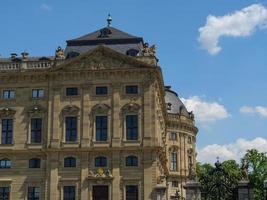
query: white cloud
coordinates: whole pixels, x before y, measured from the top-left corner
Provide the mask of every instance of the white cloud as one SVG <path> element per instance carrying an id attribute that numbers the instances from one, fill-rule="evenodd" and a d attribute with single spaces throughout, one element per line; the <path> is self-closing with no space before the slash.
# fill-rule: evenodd
<path id="1" fill-rule="evenodd" d="M 41 4 L 40 8 L 45 11 L 51 11 L 52 9 L 53 8 L 49 5 L 44 3 L 42 4 Z"/>
<path id="2" fill-rule="evenodd" d="M 197 160 L 203 163 L 209 163 L 213 164 L 216 160 L 217 157 L 219 157 L 221 162 L 222 161 L 230 159 L 233 159 L 239 162 L 241 157 L 242 158 L 245 154 L 247 149 L 256 149 L 261 152 L 267 152 L 267 139 L 261 138 L 262 137 L 258 137 L 252 140 L 248 140 L 241 138 L 240 138 L 236 141 L 233 143 L 221 145 L 217 144 L 214 144 L 208 145 L 198 151 Z"/>
<path id="3" fill-rule="evenodd" d="M 207 50 L 211 55 L 215 55 L 221 51 L 221 47 L 218 45 L 220 37 L 224 36 L 241 37 L 246 37 L 252 35 L 254 31 L 260 28 L 266 28 L 267 20 L 267 8 L 260 4 L 253 4 L 243 9 L 233 13 L 222 16 L 217 16 L 209 15 L 207 18 L 206 25 L 198 29 L 200 34 L 198 40 L 203 48 Z"/>
<path id="4" fill-rule="evenodd" d="M 267 117 L 267 107 L 260 106 L 252 107 L 248 106 L 244 106 L 240 108 L 240 112 L 246 114 L 257 114 L 263 117 Z"/>
<path id="5" fill-rule="evenodd" d="M 196 117 L 196 120 L 200 122 L 209 122 L 227 118 L 231 115 L 229 114 L 224 106 L 216 102 L 207 102 L 203 100 L 198 96 L 193 96 L 187 99 L 181 98 L 186 107 L 189 111 L 193 111 Z"/>

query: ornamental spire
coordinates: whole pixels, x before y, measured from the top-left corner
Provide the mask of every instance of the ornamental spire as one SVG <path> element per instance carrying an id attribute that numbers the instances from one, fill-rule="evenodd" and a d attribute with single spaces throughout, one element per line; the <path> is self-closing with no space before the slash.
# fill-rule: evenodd
<path id="1" fill-rule="evenodd" d="M 109 13 L 108 15 L 107 22 L 107 26 L 110 27 L 111 27 L 112 19 L 111 15 Z"/>

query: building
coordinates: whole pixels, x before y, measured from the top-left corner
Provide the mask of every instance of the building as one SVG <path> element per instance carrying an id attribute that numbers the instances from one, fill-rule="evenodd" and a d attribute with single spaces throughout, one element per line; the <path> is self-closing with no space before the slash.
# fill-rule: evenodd
<path id="1" fill-rule="evenodd" d="M 31 57 L 26 51 L 19 56 L 13 52 L 10 58 L 0 58 L 0 88 L 1 92 L 0 107 L 0 199 L 20 200 L 24 199 L 33 200 L 79 200 L 145 200 L 154 199 L 161 200 L 173 199 L 179 195 L 185 196 L 183 186 L 186 181 L 189 167 L 195 165 L 195 146 L 197 129 L 194 124 L 194 117 L 192 112 L 188 112 L 176 93 L 169 87 L 164 86 L 164 82 L 158 60 L 155 56 L 155 47 L 143 42 L 143 38 L 130 35 L 115 28 L 111 27 L 111 18 L 108 18 L 108 26 L 79 38 L 67 41 L 67 45 L 64 52 L 60 47 L 56 49 L 55 56 Z"/>

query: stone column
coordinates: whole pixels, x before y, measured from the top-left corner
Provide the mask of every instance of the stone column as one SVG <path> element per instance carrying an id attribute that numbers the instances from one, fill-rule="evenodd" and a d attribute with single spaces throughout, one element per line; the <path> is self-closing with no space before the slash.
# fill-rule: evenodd
<path id="1" fill-rule="evenodd" d="M 58 163 L 59 158 L 58 153 L 54 152 L 48 157 L 48 162 L 50 162 L 50 166 L 49 171 L 50 172 L 49 177 L 49 199 L 58 199 L 59 188 L 58 187 Z"/>
<path id="2" fill-rule="evenodd" d="M 120 151 L 113 151 L 112 160 L 113 167 L 112 172 L 112 174 L 114 178 L 112 184 L 112 199 L 116 200 L 117 199 L 121 199 L 120 180 L 121 180 L 120 173 Z"/>
<path id="3" fill-rule="evenodd" d="M 91 110 L 90 109 L 89 92 L 89 86 L 87 85 L 83 85 L 82 92 L 81 97 L 82 95 L 81 112 L 81 146 L 85 148 L 90 146 L 89 125 L 89 115 Z"/>
<path id="4" fill-rule="evenodd" d="M 81 155 L 81 199 L 86 199 L 90 198 L 88 196 L 88 190 L 89 186 L 88 181 L 88 175 L 89 157 L 87 152 L 82 152 Z"/>
<path id="5" fill-rule="evenodd" d="M 112 144 L 112 146 L 117 147 L 119 147 L 120 146 L 121 138 L 123 134 L 122 125 L 123 122 L 121 122 L 120 115 L 121 110 L 120 109 L 120 88 L 122 86 L 118 83 L 114 83 L 112 86 L 113 95 L 112 100 L 112 107 L 111 122 L 114 122 L 110 125 L 112 126 L 110 130 L 111 130 Z"/>
<path id="6" fill-rule="evenodd" d="M 248 180 L 241 180 L 240 182 L 239 180 L 238 187 L 238 200 L 251 200 L 255 199 L 253 197 L 253 191 Z"/>
<path id="7" fill-rule="evenodd" d="M 201 193 L 200 189 L 201 185 L 200 184 L 198 181 L 188 181 L 184 187 L 186 190 L 186 200 L 201 200 Z"/>

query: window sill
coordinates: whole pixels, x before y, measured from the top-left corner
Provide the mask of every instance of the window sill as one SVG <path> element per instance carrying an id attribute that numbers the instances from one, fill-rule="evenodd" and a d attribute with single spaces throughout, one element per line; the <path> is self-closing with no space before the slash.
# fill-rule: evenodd
<path id="1" fill-rule="evenodd" d="M 78 148 L 79 146 L 79 142 L 62 142 L 61 146 L 64 148 Z"/>
<path id="2" fill-rule="evenodd" d="M 123 142 L 124 146 L 140 146 L 141 142 L 140 140 L 124 140 Z"/>
<path id="3" fill-rule="evenodd" d="M 0 149 L 13 149 L 14 145 L 15 144 L 0 144 Z"/>
<path id="4" fill-rule="evenodd" d="M 93 147 L 109 147 L 110 145 L 110 141 L 109 140 L 105 141 L 97 141 L 93 140 L 92 143 L 93 143 Z"/>
<path id="5" fill-rule="evenodd" d="M 28 143 L 26 144 L 28 149 L 41 149 L 43 147 L 42 144 L 43 143 Z"/>

